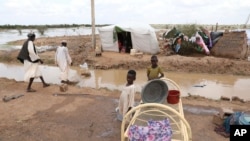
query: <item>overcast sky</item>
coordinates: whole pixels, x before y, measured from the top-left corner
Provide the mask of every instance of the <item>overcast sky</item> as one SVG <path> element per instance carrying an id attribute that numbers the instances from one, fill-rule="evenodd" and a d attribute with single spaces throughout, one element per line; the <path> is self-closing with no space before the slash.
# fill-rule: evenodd
<path id="1" fill-rule="evenodd" d="M 151 24 L 228 24 L 245 24 L 250 13 L 250 0 L 95 0 L 95 24 L 111 24 L 129 22 L 141 22 Z M 11 25 L 18 24 L 27 25 L 61 24 L 91 24 L 91 0 L 0 0 L 0 25 L 10 24 Z"/>

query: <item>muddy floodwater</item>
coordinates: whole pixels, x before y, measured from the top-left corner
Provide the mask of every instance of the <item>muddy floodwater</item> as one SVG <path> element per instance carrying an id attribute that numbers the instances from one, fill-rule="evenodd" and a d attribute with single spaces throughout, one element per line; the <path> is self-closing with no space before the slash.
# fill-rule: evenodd
<path id="1" fill-rule="evenodd" d="M 0 50 L 11 50 L 20 49 L 21 47 L 21 45 L 17 46 L 15 46 L 7 44 L 8 42 L 13 41 L 25 39 L 27 39 L 27 34 L 32 31 L 36 33 L 36 38 L 44 37 L 48 37 L 65 36 L 73 36 L 84 35 L 88 35 L 92 34 L 92 29 L 88 27 L 77 27 L 73 28 L 48 28 L 43 35 L 39 34 L 37 31 L 37 29 L 23 29 L 19 30 L 15 29 L 6 29 L 0 30 Z M 96 34 L 99 34 L 98 31 L 99 30 L 96 30 Z"/>
<path id="2" fill-rule="evenodd" d="M 211 74 L 182 73 L 170 72 L 165 72 L 165 76 L 175 81 L 181 88 L 182 96 L 188 96 L 189 94 L 202 96 L 208 98 L 214 99 L 218 99 L 222 96 L 229 96 L 227 97 L 237 96 L 246 100 L 250 100 L 250 93 L 249 95 L 250 87 L 250 77 L 248 76 L 223 75 Z M 112 90 L 120 90 L 124 85 L 126 81 L 126 76 L 127 70 L 89 70 L 92 76 L 88 77 L 85 77 L 79 74 L 80 67 L 72 67 L 70 71 L 69 78 L 72 81 L 78 81 L 77 86 L 82 87 L 89 87 L 97 89 L 106 88 Z M 0 63 L 0 77 L 11 79 L 15 79 L 17 81 L 23 81 L 24 71 L 22 65 L 11 65 Z M 60 84 L 60 80 L 59 78 L 60 72 L 58 68 L 54 66 L 50 66 L 42 65 L 41 68 L 44 77 L 47 82 L 51 84 Z M 146 70 L 137 70 L 137 75 L 135 83 L 137 91 L 140 92 L 142 88 L 147 82 L 146 74 Z M 36 79 L 35 82 L 40 82 L 40 79 Z"/>

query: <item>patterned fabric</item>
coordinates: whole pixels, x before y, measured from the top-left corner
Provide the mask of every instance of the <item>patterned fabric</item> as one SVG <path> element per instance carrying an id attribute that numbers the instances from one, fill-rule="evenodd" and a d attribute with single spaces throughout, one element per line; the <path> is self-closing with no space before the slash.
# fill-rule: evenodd
<path id="1" fill-rule="evenodd" d="M 223 125 L 225 129 L 226 133 L 230 133 L 230 125 L 240 125 L 239 122 L 240 115 L 241 116 L 245 113 L 241 112 L 234 112 L 234 113 L 225 119 Z"/>
<path id="2" fill-rule="evenodd" d="M 172 130 L 170 126 L 170 123 L 168 119 L 165 119 L 161 121 L 157 121 L 149 120 L 148 122 L 148 126 L 145 126 L 131 125 L 129 128 L 128 136 L 130 141 L 171 141 L 172 134 Z"/>

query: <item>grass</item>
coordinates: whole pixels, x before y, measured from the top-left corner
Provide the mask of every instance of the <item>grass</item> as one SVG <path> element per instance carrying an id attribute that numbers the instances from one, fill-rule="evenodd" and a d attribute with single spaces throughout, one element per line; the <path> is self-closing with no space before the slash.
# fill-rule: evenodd
<path id="1" fill-rule="evenodd" d="M 78 28 L 83 26 L 86 27 L 92 27 L 92 25 L 90 24 L 63 24 L 47 25 L 13 25 L 8 24 L 4 25 L 0 25 L 0 30 L 3 29 L 37 29 L 42 27 L 51 28 L 69 28 L 74 27 Z M 111 24 L 103 24 L 99 25 L 95 25 L 96 27 L 100 27 L 109 25 Z"/>
<path id="2" fill-rule="evenodd" d="M 193 23 L 195 24 L 149 24 L 153 27 L 157 29 L 172 29 L 174 27 L 182 28 L 187 26 L 196 25 L 198 27 L 203 26 L 201 27 L 206 27 L 208 29 L 212 31 L 215 31 L 216 29 L 217 26 L 217 30 L 223 30 L 227 29 L 231 30 L 238 29 L 250 29 L 250 24 L 244 25 L 246 24 L 242 24 L 228 25 L 224 25 L 216 24 L 218 25 L 214 24 L 215 25 L 211 24 L 197 24 Z"/>
<path id="3" fill-rule="evenodd" d="M 185 35 L 189 37 L 193 36 L 194 32 L 195 34 L 196 32 L 199 28 L 199 25 L 193 24 L 189 24 L 191 25 L 185 25 L 179 26 L 181 25 L 177 26 L 176 25 L 176 29 L 183 33 Z"/>

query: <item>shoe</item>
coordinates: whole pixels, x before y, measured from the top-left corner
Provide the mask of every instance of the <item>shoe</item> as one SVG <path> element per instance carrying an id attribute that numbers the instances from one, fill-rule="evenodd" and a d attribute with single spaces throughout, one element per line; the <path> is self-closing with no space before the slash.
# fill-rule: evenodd
<path id="1" fill-rule="evenodd" d="M 49 84 L 45 83 L 43 86 L 44 88 L 50 86 Z"/>
<path id="2" fill-rule="evenodd" d="M 36 92 L 36 90 L 29 88 L 31 89 L 27 89 L 27 92 Z"/>

